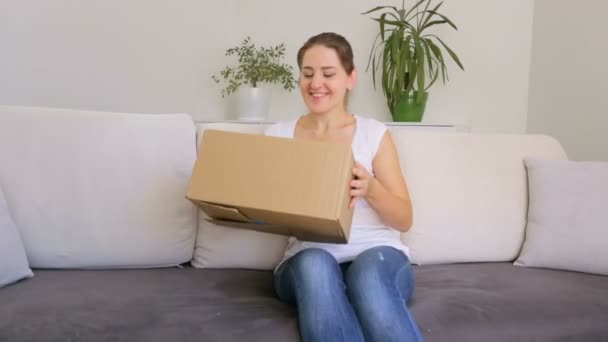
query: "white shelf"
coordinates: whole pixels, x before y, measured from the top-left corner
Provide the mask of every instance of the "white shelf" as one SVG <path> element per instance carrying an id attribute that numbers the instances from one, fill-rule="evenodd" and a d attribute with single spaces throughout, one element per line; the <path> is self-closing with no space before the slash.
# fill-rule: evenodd
<path id="1" fill-rule="evenodd" d="M 268 125 L 273 124 L 276 122 L 270 121 L 252 121 L 230 120 L 214 120 L 210 121 L 204 120 L 195 120 L 196 125 L 197 124 L 202 124 L 206 125 L 207 124 L 235 124 L 256 125 Z"/>
<path id="2" fill-rule="evenodd" d="M 248 131 L 258 131 L 262 128 L 275 123 L 271 121 L 250 121 L 228 120 L 221 120 L 211 121 L 199 120 L 195 122 L 197 126 L 202 127 L 206 129 L 213 128 L 217 129 L 238 130 L 239 127 L 244 128 Z M 406 129 L 430 131 L 461 132 L 469 132 L 470 128 L 464 125 L 448 124 L 436 124 L 413 122 L 384 122 L 391 130 L 398 129 Z"/>

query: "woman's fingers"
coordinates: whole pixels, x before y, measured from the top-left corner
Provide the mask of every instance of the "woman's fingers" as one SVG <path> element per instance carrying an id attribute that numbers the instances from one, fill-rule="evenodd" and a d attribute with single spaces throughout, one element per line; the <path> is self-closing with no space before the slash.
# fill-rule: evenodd
<path id="1" fill-rule="evenodd" d="M 354 191 L 361 191 L 361 194 L 365 194 L 367 190 L 368 185 L 368 181 L 366 180 L 354 180 L 350 182 L 351 194 L 353 190 Z"/>
<path id="2" fill-rule="evenodd" d="M 352 197 L 349 205 L 349 208 L 354 208 L 354 207 L 356 203 L 359 199 L 361 197 Z"/>
<path id="3" fill-rule="evenodd" d="M 364 177 L 365 176 L 360 167 L 355 166 L 352 171 L 353 176 L 354 174 L 355 179 L 360 179 Z"/>
<path id="4" fill-rule="evenodd" d="M 356 163 L 352 170 L 352 174 L 354 175 L 355 179 L 369 179 L 371 176 L 365 167 L 358 163 Z"/>
<path id="5" fill-rule="evenodd" d="M 369 173 L 367 171 L 360 163 L 356 162 L 352 170 L 352 173 L 355 179 L 350 182 L 350 188 L 349 195 L 351 196 L 351 200 L 349 206 L 351 208 L 353 208 L 359 199 L 366 196 L 370 177 Z"/>

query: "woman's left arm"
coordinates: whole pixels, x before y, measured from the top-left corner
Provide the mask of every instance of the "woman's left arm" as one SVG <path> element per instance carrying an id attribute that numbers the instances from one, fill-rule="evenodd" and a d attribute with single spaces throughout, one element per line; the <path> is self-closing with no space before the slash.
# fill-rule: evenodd
<path id="1" fill-rule="evenodd" d="M 368 172 L 362 165 L 356 163 L 353 173 L 357 179 L 351 182 L 351 195 L 353 199 L 350 206 L 353 206 L 357 199 L 363 197 L 388 225 L 400 231 L 404 232 L 408 231 L 412 224 L 412 207 L 406 182 L 403 176 L 399 162 L 395 145 L 388 129 L 382 139 L 379 148 L 373 161 L 373 166 L 375 177 Z"/>

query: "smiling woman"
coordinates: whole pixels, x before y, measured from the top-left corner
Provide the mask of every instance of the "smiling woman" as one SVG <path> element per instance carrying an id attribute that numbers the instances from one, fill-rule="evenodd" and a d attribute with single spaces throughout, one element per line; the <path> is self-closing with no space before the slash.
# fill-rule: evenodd
<path id="1" fill-rule="evenodd" d="M 335 94 L 335 96 L 344 98 L 343 104 L 346 105 L 347 93 L 355 86 L 357 74 L 354 67 L 352 50 L 349 45 L 339 43 L 341 39 L 337 39 L 333 34 L 328 33 L 319 35 L 310 40 L 301 47 L 298 53 L 297 59 L 300 70 L 300 86 L 303 97 L 307 105 L 310 103 L 306 101 L 310 96 L 319 97 L 334 94 L 334 91 L 341 90 L 347 91 Z M 321 80 L 330 87 L 331 92 L 322 93 L 318 87 L 322 84 Z M 314 96 L 305 92 L 317 91 Z M 304 61 L 304 54 L 307 58 L 306 65 L 303 65 Z"/>
<path id="2" fill-rule="evenodd" d="M 295 120 L 277 123 L 267 128 L 266 135 L 305 140 L 333 142 L 351 145 L 356 162 L 350 187 L 351 204 L 354 213 L 349 242 L 345 244 L 316 243 L 301 241 L 291 237 L 283 258 L 275 270 L 275 288 L 279 298 L 296 306 L 298 310 L 300 333 L 304 341 L 422 341 L 421 334 L 406 305 L 413 291 L 413 272 L 408 258 L 409 250 L 399 239 L 399 231 L 407 231 L 412 223 L 412 209 L 406 183 L 402 175 L 394 143 L 385 125 L 380 122 L 348 112 L 345 105 L 348 93 L 356 85 L 357 73 L 354 67 L 352 49 L 346 38 L 334 33 L 322 33 L 309 39 L 299 50 L 297 57 L 300 74 L 299 80 L 302 97 L 309 112 Z"/>

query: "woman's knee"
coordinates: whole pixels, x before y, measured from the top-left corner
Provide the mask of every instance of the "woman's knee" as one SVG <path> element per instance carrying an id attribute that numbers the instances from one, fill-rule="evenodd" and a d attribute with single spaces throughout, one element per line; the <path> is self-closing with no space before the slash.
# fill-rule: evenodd
<path id="1" fill-rule="evenodd" d="M 356 259 L 375 262 L 382 262 L 386 260 L 404 260 L 409 262 L 409 260 L 403 251 L 402 251 L 390 246 L 377 246 L 366 250 L 359 255 Z"/>
<path id="2" fill-rule="evenodd" d="M 290 302 L 294 302 L 302 296 L 306 297 L 311 296 L 322 296 L 324 292 L 330 292 L 336 283 L 344 286 L 343 280 L 340 268 L 335 259 L 331 254 L 324 250 L 316 248 L 312 248 L 301 251 L 290 258 L 280 267 L 275 275 L 275 286 L 277 293 L 281 299 Z"/>
<path id="3" fill-rule="evenodd" d="M 304 287 L 308 286 L 313 287 L 321 287 L 327 284 L 331 284 L 337 282 L 342 283 L 342 275 L 340 267 L 335 258 L 328 252 L 322 249 L 316 248 L 310 248 L 302 251 L 293 256 L 290 262 L 288 271 L 294 282 L 299 286 Z"/>
<path id="4" fill-rule="evenodd" d="M 367 250 L 358 255 L 349 268 L 356 272 L 375 272 L 384 270 L 393 273 L 404 268 L 411 268 L 409 260 L 403 252 L 395 248 L 387 246 L 377 246 Z"/>
<path id="5" fill-rule="evenodd" d="M 407 277 L 412 275 L 411 265 L 408 258 L 403 252 L 392 247 L 384 246 L 379 246 L 367 250 L 360 254 L 351 264 L 346 273 L 346 281 L 349 288 L 354 291 L 361 291 L 366 292 L 378 287 L 403 287 L 402 280 L 408 281 Z"/>
<path id="6" fill-rule="evenodd" d="M 336 259 L 328 252 L 322 249 L 316 248 L 308 248 L 298 253 L 292 257 L 292 261 L 290 267 L 294 273 L 308 276 L 319 272 L 332 271 L 338 267 Z"/>

